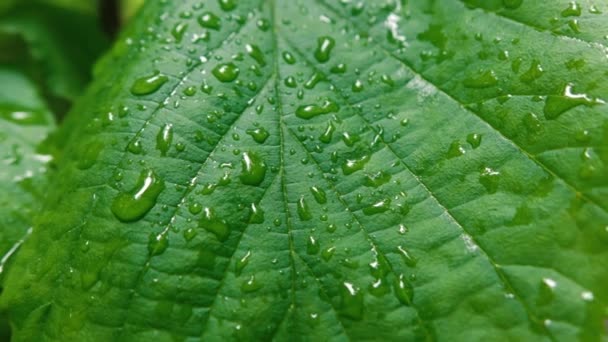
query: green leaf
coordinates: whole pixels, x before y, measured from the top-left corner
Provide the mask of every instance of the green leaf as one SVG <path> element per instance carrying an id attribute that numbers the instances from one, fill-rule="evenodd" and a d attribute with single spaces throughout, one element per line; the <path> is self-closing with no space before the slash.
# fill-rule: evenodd
<path id="1" fill-rule="evenodd" d="M 39 151 L 38 146 L 56 125 L 46 105 L 40 97 L 34 84 L 18 71 L 4 67 L 0 67 L 0 162 L 2 166 L 0 170 L 0 254 L 2 258 L 0 262 L 0 276 L 3 272 L 9 258 L 19 247 L 33 223 L 32 218 L 41 208 L 44 187 L 46 180 L 45 174 L 50 157 Z"/>
<path id="2" fill-rule="evenodd" d="M 608 298 L 608 171 L 608 118 L 605 102 L 608 98 L 605 32 L 607 5 L 562 1 L 343 1 L 224 0 L 218 1 L 149 1 L 96 71 L 97 79 L 63 126 L 64 154 L 44 212 L 11 268 L 1 304 L 10 314 L 15 340 L 413 340 L 573 340 L 598 341 L 603 338 Z"/>
<path id="3" fill-rule="evenodd" d="M 43 91 L 43 95 L 51 100 L 72 101 L 76 96 L 80 95 L 90 78 L 92 64 L 108 46 L 108 41 L 100 29 L 97 18 L 94 14 L 79 10 L 77 7 L 64 7 L 60 4 L 51 4 L 31 2 L 26 2 L 11 9 L 0 16 L 0 62 L 14 64 L 26 71 L 28 75 L 38 83 Z"/>

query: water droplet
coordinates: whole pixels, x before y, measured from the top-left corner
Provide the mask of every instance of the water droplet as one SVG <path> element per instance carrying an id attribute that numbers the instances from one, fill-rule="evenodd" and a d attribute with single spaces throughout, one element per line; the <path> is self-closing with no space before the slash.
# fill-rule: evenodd
<path id="1" fill-rule="evenodd" d="M 370 157 L 366 155 L 358 159 L 350 159 L 345 161 L 345 162 L 342 166 L 342 170 L 344 174 L 345 175 L 349 175 L 357 171 L 362 170 L 367 162 L 369 162 L 370 158 Z"/>
<path id="2" fill-rule="evenodd" d="M 186 31 L 188 26 L 188 24 L 178 22 L 173 28 L 171 31 L 172 36 L 175 38 L 176 42 L 181 42 Z"/>
<path id="3" fill-rule="evenodd" d="M 503 0 L 503 4 L 505 8 L 510 9 L 516 9 L 520 7 L 523 2 L 523 0 Z"/>
<path id="4" fill-rule="evenodd" d="M 254 141 L 261 144 L 265 142 L 269 136 L 269 134 L 267 130 L 263 128 L 258 128 L 254 129 L 249 129 L 245 132 L 249 135 L 254 139 Z"/>
<path id="5" fill-rule="evenodd" d="M 320 249 L 319 243 L 318 242 L 313 236 L 309 236 L 307 240 L 307 254 L 312 255 L 314 255 L 318 253 Z"/>
<path id="6" fill-rule="evenodd" d="M 409 306 L 413 299 L 413 289 L 410 283 L 406 281 L 404 275 L 402 274 L 394 281 L 394 287 L 395 295 L 400 302 L 404 305 Z"/>
<path id="7" fill-rule="evenodd" d="M 225 83 L 234 81 L 238 77 L 240 70 L 235 64 L 231 63 L 227 63 L 223 64 L 218 64 L 212 71 L 213 75 L 221 82 Z"/>
<path id="8" fill-rule="evenodd" d="M 530 83 L 539 78 L 543 75 L 544 71 L 538 60 L 533 60 L 531 64 L 529 69 L 525 73 L 520 76 L 520 80 L 525 83 Z"/>
<path id="9" fill-rule="evenodd" d="M 250 209 L 251 211 L 249 221 L 250 223 L 259 224 L 264 223 L 265 219 L 264 212 L 259 206 L 254 203 L 251 203 Z"/>
<path id="10" fill-rule="evenodd" d="M 265 60 L 264 55 L 260 48 L 256 45 L 247 44 L 246 46 L 246 50 L 249 55 L 261 66 L 265 66 L 266 65 L 266 61 Z"/>
<path id="11" fill-rule="evenodd" d="M 256 186 L 262 183 L 265 177 L 266 173 L 267 167 L 263 160 L 256 154 L 251 152 L 246 152 L 242 154 L 242 163 L 241 161 L 242 169 L 240 179 L 243 184 L 248 185 Z"/>
<path id="12" fill-rule="evenodd" d="M 164 124 L 160 130 L 156 138 L 156 149 L 160 151 L 162 156 L 165 156 L 167 152 L 170 148 L 173 137 L 172 124 Z"/>
<path id="13" fill-rule="evenodd" d="M 360 80 L 356 80 L 352 87 L 352 91 L 355 92 L 360 92 L 364 90 L 364 86 L 362 82 Z"/>
<path id="14" fill-rule="evenodd" d="M 241 290 L 246 293 L 249 293 L 257 291 L 263 287 L 263 284 L 259 283 L 256 279 L 254 275 L 251 275 L 249 279 L 241 285 Z"/>
<path id="15" fill-rule="evenodd" d="M 472 133 L 468 135 L 466 139 L 470 146 L 474 149 L 478 148 L 480 146 L 482 139 L 482 134 Z"/>
<path id="16" fill-rule="evenodd" d="M 417 265 L 417 261 L 404 247 L 400 246 L 397 247 L 397 248 L 403 259 L 406 265 L 410 267 L 414 267 Z"/>
<path id="17" fill-rule="evenodd" d="M 391 178 L 391 175 L 383 171 L 380 171 L 375 173 L 369 174 L 366 175 L 364 184 L 368 187 L 372 187 L 376 188 L 380 186 L 389 182 Z"/>
<path id="18" fill-rule="evenodd" d="M 564 17 L 570 17 L 574 16 L 578 17 L 581 15 L 582 11 L 581 5 L 574 1 L 571 1 L 568 5 L 568 7 L 561 12 L 561 16 Z"/>
<path id="19" fill-rule="evenodd" d="M 328 262 L 333 256 L 335 252 L 336 248 L 332 246 L 325 249 L 321 252 L 321 256 L 324 261 Z"/>
<path id="20" fill-rule="evenodd" d="M 219 30 L 221 26 L 221 22 L 220 18 L 216 15 L 210 12 L 204 12 L 198 19 L 198 23 L 204 28 L 216 30 Z"/>
<path id="21" fill-rule="evenodd" d="M 327 203 L 327 199 L 325 191 L 321 188 L 316 186 L 312 186 L 310 189 L 317 203 L 322 204 L 323 204 Z"/>
<path id="22" fill-rule="evenodd" d="M 525 114 L 523 118 L 522 119 L 524 126 L 528 132 L 533 133 L 537 133 L 541 131 L 542 130 L 542 126 L 540 121 L 537 116 L 533 113 L 529 112 L 530 113 Z"/>
<path id="23" fill-rule="evenodd" d="M 289 76 L 285 78 L 284 83 L 287 87 L 294 88 L 298 87 L 297 86 L 297 82 L 296 80 L 293 76 Z"/>
<path id="24" fill-rule="evenodd" d="M 304 84 L 304 88 L 308 89 L 312 89 L 320 82 L 325 79 L 325 75 L 319 72 L 317 72 L 315 71 L 311 76 Z"/>
<path id="25" fill-rule="evenodd" d="M 374 215 L 385 212 L 390 209 L 390 205 L 391 201 L 390 199 L 384 199 L 386 200 L 379 201 L 369 206 L 362 209 L 363 213 L 368 216 Z"/>
<path id="26" fill-rule="evenodd" d="M 304 196 L 301 196 L 297 204 L 297 211 L 299 218 L 303 221 L 307 221 L 312 219 L 312 215 L 306 202 Z"/>
<path id="27" fill-rule="evenodd" d="M 330 143 L 334 132 L 335 131 L 335 127 L 331 121 L 330 121 L 327 126 L 323 134 L 319 137 L 319 141 L 323 142 L 324 143 Z"/>
<path id="28" fill-rule="evenodd" d="M 294 56 L 291 53 L 287 52 L 283 52 L 282 55 L 283 58 L 286 63 L 291 65 L 294 64 L 295 64 L 296 60 Z"/>
<path id="29" fill-rule="evenodd" d="M 188 208 L 190 213 L 194 215 L 196 215 L 202 211 L 202 205 L 199 203 L 194 202 L 190 204 Z"/>
<path id="30" fill-rule="evenodd" d="M 206 207 L 203 210 L 203 216 L 199 222 L 199 226 L 215 235 L 219 241 L 225 241 L 230 234 L 230 230 L 226 221 L 220 219 L 216 217 L 215 211 L 212 208 Z"/>
<path id="31" fill-rule="evenodd" d="M 183 94 L 187 96 L 194 96 L 196 94 L 196 90 L 197 90 L 195 86 L 189 86 L 183 90 Z"/>
<path id="32" fill-rule="evenodd" d="M 493 70 L 489 70 L 480 73 L 479 75 L 467 78 L 464 82 L 465 87 L 470 88 L 479 89 L 486 88 L 494 86 L 498 83 L 498 78 Z"/>
<path id="33" fill-rule="evenodd" d="M 86 144 L 79 158 L 77 163 L 77 167 L 82 170 L 85 170 L 90 168 L 96 163 L 100 153 L 104 146 L 100 141 L 96 141 Z"/>
<path id="34" fill-rule="evenodd" d="M 157 91 L 168 81 L 168 77 L 158 72 L 157 72 L 152 75 L 136 79 L 131 88 L 131 93 L 138 96 L 147 95 L 153 93 Z"/>
<path id="35" fill-rule="evenodd" d="M 558 284 L 553 279 L 549 278 L 543 278 L 540 283 L 539 287 L 539 291 L 537 301 L 537 305 L 544 305 L 549 303 L 553 300 L 555 296 L 554 290 Z"/>
<path id="36" fill-rule="evenodd" d="M 500 177 L 500 173 L 486 166 L 482 171 L 479 178 L 480 183 L 484 186 L 489 193 L 495 193 L 498 188 Z"/>
<path id="37" fill-rule="evenodd" d="M 111 210 L 118 219 L 123 222 L 133 222 L 139 220 L 149 212 L 155 205 L 158 197 L 165 188 L 164 181 L 157 176 L 152 170 L 143 170 L 134 188 L 129 191 L 120 193 L 116 196 L 112 203 Z"/>
<path id="38" fill-rule="evenodd" d="M 347 71 L 347 67 L 346 64 L 342 63 L 341 63 L 334 66 L 330 69 L 330 72 L 337 74 L 343 74 Z"/>
<path id="39" fill-rule="evenodd" d="M 167 233 L 163 232 L 158 234 L 152 233 L 149 236 L 148 246 L 148 250 L 151 256 L 159 255 L 163 253 L 167 249 L 168 245 L 168 240 Z"/>
<path id="40" fill-rule="evenodd" d="M 585 94 L 575 94 L 573 91 L 573 84 L 568 84 L 564 88 L 563 95 L 549 95 L 546 100 L 544 108 L 544 114 L 546 119 L 551 120 L 555 119 L 567 111 L 580 105 L 591 106 L 605 103 L 603 101 L 596 98 L 592 98 Z"/>
<path id="41" fill-rule="evenodd" d="M 450 158 L 458 157 L 463 155 L 467 152 L 466 151 L 459 141 L 453 141 L 450 146 L 447 153 L 447 157 Z"/>
<path id="42" fill-rule="evenodd" d="M 219 0 L 219 4 L 221 9 L 224 11 L 231 11 L 235 9 L 237 5 L 237 1 L 235 0 Z"/>
<path id="43" fill-rule="evenodd" d="M 303 119 L 310 119 L 320 115 L 339 111 L 340 107 L 337 103 L 331 100 L 327 99 L 321 106 L 314 104 L 299 106 L 296 110 L 296 116 Z"/>
<path id="44" fill-rule="evenodd" d="M 243 256 L 243 257 L 237 260 L 235 266 L 235 270 L 236 276 L 239 276 L 244 268 L 246 267 L 249 262 L 250 259 L 252 254 L 250 250 Z"/>
<path id="45" fill-rule="evenodd" d="M 317 39 L 317 48 L 314 53 L 315 58 L 318 62 L 323 63 L 327 62 L 330 58 L 330 54 L 335 45 L 335 42 L 333 38 L 327 36 L 323 36 Z"/>
<path id="46" fill-rule="evenodd" d="M 355 287 L 352 283 L 344 282 L 340 288 L 341 302 L 340 314 L 348 318 L 355 320 L 361 320 L 363 317 L 364 306 L 363 295 L 359 288 Z"/>

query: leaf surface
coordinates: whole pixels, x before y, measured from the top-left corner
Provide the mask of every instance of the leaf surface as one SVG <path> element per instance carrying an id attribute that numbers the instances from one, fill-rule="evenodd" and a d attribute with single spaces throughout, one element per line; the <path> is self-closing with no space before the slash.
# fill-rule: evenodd
<path id="1" fill-rule="evenodd" d="M 65 152 L 46 209 L 11 270 L 2 303 L 9 310 L 16 340 L 112 340 L 484 340 L 601 340 L 608 298 L 608 229 L 608 137 L 606 48 L 601 29 L 608 7 L 598 2 L 595 7 L 564 1 L 343 1 L 216 1 L 148 2 L 108 56 L 99 65 L 96 80 L 64 126 Z"/>

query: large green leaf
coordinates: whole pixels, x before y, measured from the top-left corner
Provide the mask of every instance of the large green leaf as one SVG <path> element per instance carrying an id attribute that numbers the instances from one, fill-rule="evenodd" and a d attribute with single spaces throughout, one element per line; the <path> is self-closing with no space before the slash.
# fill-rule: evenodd
<path id="1" fill-rule="evenodd" d="M 97 71 L 97 79 L 64 126 L 65 152 L 45 210 L 10 271 L 2 302 L 11 317 L 15 340 L 423 340 L 601 340 L 608 299 L 608 171 L 608 117 L 604 102 L 608 96 L 605 32 L 607 5 L 564 1 L 456 1 L 221 0 L 217 1 L 149 1 Z"/>

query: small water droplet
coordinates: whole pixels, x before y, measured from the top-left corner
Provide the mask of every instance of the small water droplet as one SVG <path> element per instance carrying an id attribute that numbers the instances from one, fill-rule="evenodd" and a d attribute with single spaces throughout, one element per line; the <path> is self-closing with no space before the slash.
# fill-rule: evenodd
<path id="1" fill-rule="evenodd" d="M 568 7 L 561 12 L 561 16 L 564 17 L 574 17 L 572 16 L 578 17 L 581 15 L 582 11 L 581 5 L 574 1 L 571 1 L 568 5 Z"/>
<path id="2" fill-rule="evenodd" d="M 235 9 L 237 5 L 237 1 L 235 0 L 219 0 L 219 4 L 221 9 L 224 11 L 231 11 Z"/>
<path id="3" fill-rule="evenodd" d="M 315 58 L 318 62 L 323 63 L 327 62 L 330 58 L 331 52 L 335 45 L 335 42 L 333 38 L 327 36 L 323 36 L 317 39 L 317 48 L 314 53 Z"/>
<path id="4" fill-rule="evenodd" d="M 249 279 L 241 285 L 241 290 L 246 293 L 249 293 L 257 291 L 263 287 L 263 284 L 257 281 L 254 275 L 251 275 Z"/>
<path id="5" fill-rule="evenodd" d="M 404 247 L 400 246 L 397 247 L 397 248 L 403 259 L 406 265 L 410 267 L 414 267 L 417 265 L 417 261 Z"/>
<path id="6" fill-rule="evenodd" d="M 410 283 L 406 281 L 406 279 L 402 273 L 394 282 L 394 287 L 395 295 L 400 302 L 404 305 L 409 306 L 413 299 L 413 289 Z"/>
<path id="7" fill-rule="evenodd" d="M 478 75 L 467 78 L 464 82 L 465 87 L 469 88 L 480 89 L 486 88 L 494 86 L 498 83 L 498 78 L 493 70 L 488 70 L 482 72 Z"/>
<path id="8" fill-rule="evenodd" d="M 482 134 L 472 133 L 468 135 L 466 139 L 470 146 L 474 149 L 478 148 L 480 146 L 482 139 Z"/>
<path id="9" fill-rule="evenodd" d="M 255 203 L 251 203 L 250 210 L 250 216 L 249 221 L 250 223 L 259 224 L 264 223 L 265 219 L 264 211 L 256 204 Z"/>
<path id="10" fill-rule="evenodd" d="M 321 256 L 324 261 L 328 262 L 332 258 L 335 253 L 336 248 L 332 246 L 325 249 L 321 252 Z"/>
<path id="11" fill-rule="evenodd" d="M 187 24 L 179 22 L 178 21 L 171 31 L 172 36 L 175 38 L 176 42 L 181 42 L 186 31 L 188 26 L 188 24 Z"/>
<path id="12" fill-rule="evenodd" d="M 447 153 L 447 157 L 449 158 L 453 158 L 458 157 L 463 155 L 467 152 L 466 151 L 459 141 L 453 141 L 450 145 L 450 146 Z"/>
<path id="13" fill-rule="evenodd" d="M 570 109 L 583 105 L 588 106 L 602 104 L 605 102 L 596 98 L 592 98 L 585 94 L 578 94 L 574 93 L 572 84 L 567 84 L 564 88 L 562 95 L 550 95 L 547 97 L 543 111 L 546 119 L 551 120 L 555 119 Z"/>
<path id="14" fill-rule="evenodd" d="M 525 83 L 530 83 L 539 78 L 544 74 L 544 71 L 538 60 L 533 60 L 531 64 L 529 69 L 525 73 L 520 76 L 520 80 Z"/>
<path id="15" fill-rule="evenodd" d="M 330 143 L 334 132 L 335 131 L 335 127 L 331 121 L 330 121 L 327 126 L 323 134 L 319 137 L 319 141 L 320 141 L 323 143 Z"/>

